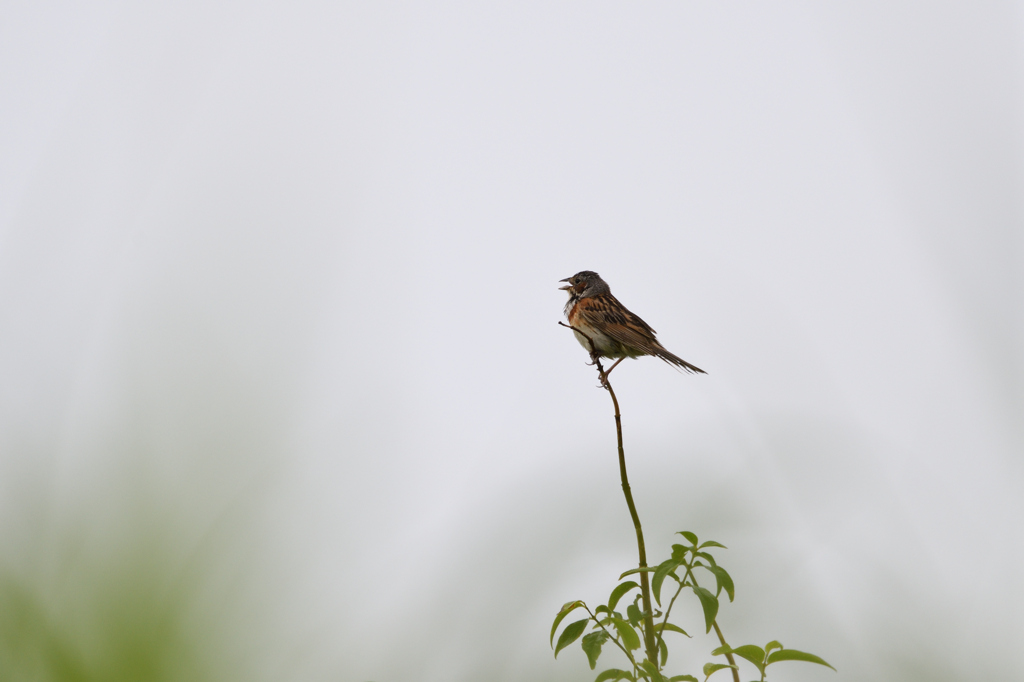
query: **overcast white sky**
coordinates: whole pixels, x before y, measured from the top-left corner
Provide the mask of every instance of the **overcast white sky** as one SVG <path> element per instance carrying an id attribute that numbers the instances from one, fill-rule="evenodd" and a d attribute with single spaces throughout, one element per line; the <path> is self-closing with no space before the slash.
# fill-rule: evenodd
<path id="1" fill-rule="evenodd" d="M 83 545 L 117 533 L 140 507 L 182 528 L 183 553 L 221 544 L 208 566 L 222 618 L 249 619 L 238 649 L 267 680 L 592 680 L 578 649 L 552 660 L 546 632 L 560 604 L 576 597 L 597 603 L 635 558 L 631 525 L 618 485 L 611 406 L 570 332 L 558 326 L 565 297 L 557 281 L 582 269 L 596 269 L 671 351 L 709 372 L 686 376 L 651 358 L 624 362 L 613 376 L 623 410 L 630 475 L 653 559 L 664 558 L 678 529 L 723 541 L 738 589 L 721 622 L 733 643 L 780 641 L 822 655 L 840 670 L 782 668 L 776 680 L 1013 679 L 1023 677 L 1024 341 L 1022 186 L 1022 5 L 1011 2 L 661 3 L 4 3 L 0 28 L 0 541 L 8 569 L 36 571 L 68 526 L 82 527 Z M 713 644 L 705 639 L 679 651 L 680 672 L 696 673 Z"/>

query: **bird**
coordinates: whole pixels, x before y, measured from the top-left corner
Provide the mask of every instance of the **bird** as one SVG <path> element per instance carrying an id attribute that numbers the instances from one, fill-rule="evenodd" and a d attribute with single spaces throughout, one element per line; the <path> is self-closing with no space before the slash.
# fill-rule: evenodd
<path id="1" fill-rule="evenodd" d="M 703 370 L 671 353 L 657 341 L 654 330 L 638 316 L 630 311 L 612 295 L 609 286 L 596 272 L 585 270 L 560 281 L 568 284 L 559 288 L 568 292 L 569 299 L 563 311 L 578 341 L 595 359 L 602 357 L 617 360 L 603 375 L 602 380 L 626 357 L 634 358 L 647 355 L 658 357 L 669 364 L 691 373 L 707 374 Z"/>

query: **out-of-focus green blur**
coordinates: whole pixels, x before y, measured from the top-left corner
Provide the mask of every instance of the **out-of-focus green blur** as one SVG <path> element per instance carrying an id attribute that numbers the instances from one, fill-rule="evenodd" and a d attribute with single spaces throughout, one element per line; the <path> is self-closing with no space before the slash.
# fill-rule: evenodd
<path id="1" fill-rule="evenodd" d="M 229 671 L 220 642 L 226 637 L 226 624 L 211 620 L 197 620 L 193 614 L 196 598 L 194 587 L 173 571 L 178 557 L 167 549 L 170 540 L 156 527 L 141 535 L 123 540 L 126 546 L 99 554 L 95 548 L 81 547 L 70 537 L 64 538 L 69 555 L 57 575 L 4 573 L 0 581 L 0 665 L 8 681 L 151 680 L 159 681 L 224 679 L 223 674 Z"/>
<path id="2" fill-rule="evenodd" d="M 107 681 L 111 682 L 151 680 L 157 682 L 250 679 L 249 660 L 234 650 L 247 625 L 239 619 L 238 589 L 232 595 L 231 584 L 244 579 L 223 563 L 232 550 L 185 526 L 186 520 L 140 495 L 132 495 L 132 504 L 122 497 L 113 507 L 118 519 L 104 518 L 97 508 L 85 506 L 66 518 L 36 519 L 15 550 L 10 538 L 0 539 L 5 549 L 0 571 L 0 677 L 9 682 Z"/>

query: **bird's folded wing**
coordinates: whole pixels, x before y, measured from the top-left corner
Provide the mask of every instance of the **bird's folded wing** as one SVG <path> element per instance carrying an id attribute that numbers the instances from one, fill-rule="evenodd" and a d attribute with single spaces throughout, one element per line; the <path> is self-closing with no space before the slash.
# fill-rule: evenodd
<path id="1" fill-rule="evenodd" d="M 641 319 L 621 306 L 617 301 L 606 300 L 606 297 L 596 297 L 583 300 L 588 304 L 579 306 L 578 314 L 582 316 L 585 325 L 599 330 L 605 335 L 631 349 L 637 350 L 639 354 L 657 355 L 664 350 L 654 338 L 654 330 Z"/>
<path id="2" fill-rule="evenodd" d="M 605 335 L 620 343 L 631 357 L 645 354 L 657 357 L 688 372 L 705 373 L 703 370 L 683 360 L 665 349 L 655 338 L 655 331 L 640 318 L 626 309 L 610 295 L 584 299 L 578 307 L 578 313 L 582 318 L 582 323 L 589 327 L 598 329 Z"/>

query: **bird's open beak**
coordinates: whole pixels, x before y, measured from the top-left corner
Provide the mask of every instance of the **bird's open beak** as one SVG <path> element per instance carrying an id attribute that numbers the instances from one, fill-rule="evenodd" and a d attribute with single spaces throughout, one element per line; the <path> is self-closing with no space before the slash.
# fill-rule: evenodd
<path id="1" fill-rule="evenodd" d="M 570 284 L 565 285 L 567 286 L 559 287 L 560 290 L 570 290 L 572 289 L 572 285 Z M 559 281 L 561 282 L 569 282 L 571 278 L 572 277 L 561 280 Z"/>

